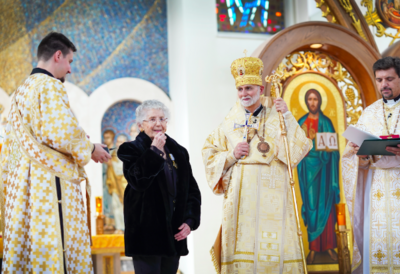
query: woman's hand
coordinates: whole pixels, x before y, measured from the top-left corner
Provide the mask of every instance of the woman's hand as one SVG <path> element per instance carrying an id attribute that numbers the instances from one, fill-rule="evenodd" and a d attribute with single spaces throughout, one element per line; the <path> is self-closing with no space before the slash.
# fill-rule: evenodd
<path id="1" fill-rule="evenodd" d="M 153 140 L 152 144 L 150 145 L 157 147 L 160 151 L 164 152 L 164 146 L 166 142 L 166 137 L 164 133 L 160 132 L 158 133 L 157 133 Z"/>
<path id="2" fill-rule="evenodd" d="M 175 240 L 180 241 L 186 239 L 187 237 L 191 232 L 190 226 L 185 223 L 184 223 L 177 229 L 181 230 L 180 232 L 174 235 L 175 239 Z"/>

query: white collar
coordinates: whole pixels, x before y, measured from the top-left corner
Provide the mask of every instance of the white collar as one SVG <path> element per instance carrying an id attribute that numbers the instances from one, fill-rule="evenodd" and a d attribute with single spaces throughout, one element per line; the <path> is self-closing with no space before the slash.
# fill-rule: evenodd
<path id="1" fill-rule="evenodd" d="M 396 104 L 397 102 L 393 99 L 389 100 L 386 100 L 385 104 L 390 107 Z"/>

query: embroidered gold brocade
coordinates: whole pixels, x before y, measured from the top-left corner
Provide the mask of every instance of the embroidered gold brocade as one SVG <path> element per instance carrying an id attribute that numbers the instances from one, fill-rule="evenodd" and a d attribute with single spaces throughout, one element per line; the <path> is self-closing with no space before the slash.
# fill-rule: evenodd
<path id="1" fill-rule="evenodd" d="M 395 255 L 400 253 L 400 223 L 398 219 L 400 215 L 400 168 L 378 168 L 375 164 L 381 157 L 373 157 L 373 161 L 366 167 L 372 172 L 371 191 L 369 194 L 371 199 L 370 222 L 370 231 L 363 231 L 370 237 L 369 256 L 369 269 L 363 269 L 364 273 L 399 273 L 400 267 L 400 258 Z M 364 191 L 357 189 L 357 182 L 362 179 L 366 180 L 366 174 L 362 175 L 363 170 L 359 168 L 359 160 L 354 151 L 351 147 L 347 146 L 342 159 L 343 181 L 344 190 L 350 214 L 351 223 L 354 224 L 356 211 L 360 206 L 364 208 L 363 202 L 357 199 L 358 196 L 357 191 Z M 382 99 L 378 101 L 366 108 L 360 118 L 356 126 L 361 129 L 378 136 L 386 134 L 386 128 L 382 111 Z M 385 106 L 387 113 L 395 113 L 388 121 L 389 130 L 394 130 L 396 119 L 400 109 L 400 102 L 391 107 Z M 358 247 L 360 243 L 355 240 L 352 267 L 354 271 L 362 262 L 362 255 Z"/>
<path id="2" fill-rule="evenodd" d="M 206 176 L 210 187 L 215 194 L 222 194 L 227 191 L 227 196 L 223 201 L 221 273 L 280 273 L 303 273 L 301 257 L 296 230 L 293 208 L 293 203 L 289 188 L 285 154 L 281 135 L 278 114 L 273 106 L 268 104 L 269 98 L 264 98 L 263 105 L 268 105 L 266 122 L 262 118 L 259 125 L 266 124 L 266 139 L 271 148 L 264 158 L 257 148 L 260 139 L 255 134 L 250 141 L 250 154 L 243 160 L 232 159 L 234 146 L 242 140 L 243 130 L 233 130 L 234 123 L 244 123 L 245 111 L 238 101 L 220 126 L 208 137 L 202 150 L 203 158 L 206 168 Z M 307 138 L 295 119 L 292 115 L 288 115 L 286 122 L 288 129 L 288 139 L 291 153 L 292 167 L 296 166 L 312 147 L 312 142 Z"/>
<path id="3" fill-rule="evenodd" d="M 89 162 L 93 146 L 71 112 L 65 87 L 58 80 L 43 74 L 33 74 L 15 92 L 15 98 L 6 128 L 4 143 L 0 157 L 0 200 L 2 215 L 2 228 L 4 232 L 3 273 L 64 273 L 63 254 L 67 260 L 65 264 L 67 273 L 93 273 L 90 245 L 90 238 L 85 207 L 79 183 L 87 178 L 82 167 Z M 56 176 L 60 178 L 62 197 L 64 237 L 65 248 L 63 250 L 58 210 L 58 203 L 55 180 Z M 86 189 L 90 191 L 89 184 Z"/>

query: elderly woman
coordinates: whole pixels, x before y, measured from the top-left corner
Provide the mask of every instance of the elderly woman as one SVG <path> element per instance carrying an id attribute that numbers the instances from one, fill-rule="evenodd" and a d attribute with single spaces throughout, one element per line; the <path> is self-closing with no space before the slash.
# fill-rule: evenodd
<path id="1" fill-rule="evenodd" d="M 118 156 L 123 163 L 123 170 L 128 183 L 124 197 L 125 241 L 125 255 L 132 256 L 136 274 L 176 273 L 178 268 L 180 256 L 188 254 L 186 239 L 190 232 L 198 228 L 200 223 L 200 217 L 201 195 L 197 184 L 193 176 L 187 150 L 166 134 L 169 112 L 165 105 L 156 100 L 149 100 L 143 102 L 136 110 L 137 127 L 141 130 L 135 141 L 123 143 L 119 148 Z"/>

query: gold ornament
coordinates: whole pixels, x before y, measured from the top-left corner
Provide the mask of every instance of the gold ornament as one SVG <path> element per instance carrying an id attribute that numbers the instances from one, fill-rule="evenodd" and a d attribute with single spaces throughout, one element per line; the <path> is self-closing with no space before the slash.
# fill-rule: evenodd
<path id="1" fill-rule="evenodd" d="M 389 45 L 390 46 L 398 39 L 400 38 L 400 25 L 395 25 L 397 24 L 392 23 L 386 19 L 382 19 L 383 14 L 376 9 L 374 9 L 373 0 L 362 0 L 361 5 L 366 7 L 367 11 L 365 15 L 364 16 L 369 26 L 370 25 L 376 27 L 377 32 L 374 34 L 378 37 L 382 37 L 383 36 L 392 38 L 392 40 Z M 385 23 L 391 27 L 398 30 L 395 34 L 387 32 L 387 29 L 383 23 Z M 379 5 L 379 2 L 376 4 Z"/>
<path id="2" fill-rule="evenodd" d="M 235 60 L 231 65 L 231 73 L 235 79 L 236 89 L 240 86 L 247 85 L 257 85 L 262 86 L 262 75 L 264 66 L 262 60 L 258 58 L 254 57 L 245 57 Z"/>
<path id="3" fill-rule="evenodd" d="M 329 6 L 325 1 L 326 0 L 320 0 L 318 1 L 320 2 L 316 1 L 316 7 L 322 10 L 322 16 L 326 18 L 330 23 L 337 23 L 337 21 Z"/>
<path id="4" fill-rule="evenodd" d="M 280 88 L 282 86 L 282 82 L 296 75 L 308 72 L 319 72 L 334 80 L 341 91 L 345 101 L 347 118 L 348 124 L 356 124 L 363 110 L 363 103 L 359 87 L 349 72 L 344 68 L 340 62 L 332 59 L 325 54 L 320 54 L 316 52 L 309 51 L 305 52 L 294 52 L 288 55 L 279 65 L 276 70 L 277 74 L 282 75 L 279 79 Z"/>
<path id="5" fill-rule="evenodd" d="M 268 153 L 270 149 L 270 147 L 268 143 L 266 142 L 265 141 L 263 137 L 260 137 L 260 141 L 257 146 L 258 151 L 263 154 L 261 155 L 264 157 L 268 156 L 265 154 Z"/>
<path id="6" fill-rule="evenodd" d="M 360 20 L 358 19 L 356 19 L 351 2 L 349 1 L 351 0 L 340 0 L 340 3 L 344 9 L 349 15 L 352 19 L 353 23 L 352 24 L 353 26 L 361 37 L 365 40 L 368 41 L 368 40 L 364 32 L 363 31 Z"/>

